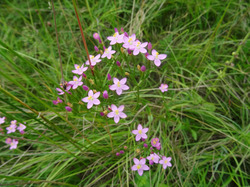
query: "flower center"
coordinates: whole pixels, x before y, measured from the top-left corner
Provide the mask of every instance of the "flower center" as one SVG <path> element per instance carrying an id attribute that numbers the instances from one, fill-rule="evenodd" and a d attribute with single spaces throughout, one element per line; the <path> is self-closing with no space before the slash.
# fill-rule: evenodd
<path id="1" fill-rule="evenodd" d="M 157 52 L 156 51 L 156 56 L 154 57 L 158 58 L 159 53 Z"/>
<path id="2" fill-rule="evenodd" d="M 57 100 L 57 102 L 60 102 L 60 100 Z M 21 128 L 21 125 L 20 126 Z"/>
<path id="3" fill-rule="evenodd" d="M 93 56 L 92 55 L 90 59 L 93 59 L 95 57 Z"/>
<path id="4" fill-rule="evenodd" d="M 154 139 L 153 144 L 156 144 L 156 141 Z"/>
<path id="5" fill-rule="evenodd" d="M 128 42 L 130 43 L 132 40 L 132 38 L 129 38 Z"/>
<path id="6" fill-rule="evenodd" d="M 121 83 L 118 81 L 117 83 L 117 87 L 121 87 Z"/>
<path id="7" fill-rule="evenodd" d="M 154 160 L 154 157 L 152 157 L 151 160 Z"/>
<path id="8" fill-rule="evenodd" d="M 117 110 L 115 110 L 115 114 L 118 115 L 119 113 L 119 111 Z"/>
<path id="9" fill-rule="evenodd" d="M 140 169 L 142 167 L 139 163 L 139 165 L 137 165 L 137 169 Z"/>
<path id="10" fill-rule="evenodd" d="M 74 81 L 76 82 L 77 80 L 75 77 Z"/>
<path id="11" fill-rule="evenodd" d="M 109 54 L 109 50 L 107 49 L 105 49 L 105 53 Z"/>
<path id="12" fill-rule="evenodd" d="M 117 36 L 117 33 L 116 33 L 112 36 L 115 37 Z"/>
<path id="13" fill-rule="evenodd" d="M 13 146 L 14 144 L 15 143 L 11 142 L 10 145 Z"/>
<path id="14" fill-rule="evenodd" d="M 169 161 L 165 160 L 164 163 L 167 164 L 168 162 Z"/>
<path id="15" fill-rule="evenodd" d="M 93 98 L 94 97 L 90 96 L 89 95 L 88 100 L 93 100 Z"/>
<path id="16" fill-rule="evenodd" d="M 140 42 L 137 42 L 136 46 L 139 47 L 140 46 Z"/>
<path id="17" fill-rule="evenodd" d="M 138 133 L 141 134 L 142 134 L 142 130 L 139 130 Z"/>
<path id="18" fill-rule="evenodd" d="M 78 65 L 76 69 L 79 69 L 81 67 L 79 66 Z"/>

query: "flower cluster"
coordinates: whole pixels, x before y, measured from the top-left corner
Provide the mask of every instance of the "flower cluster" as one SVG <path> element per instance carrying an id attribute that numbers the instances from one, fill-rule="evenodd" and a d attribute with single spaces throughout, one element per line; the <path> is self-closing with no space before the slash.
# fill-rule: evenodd
<path id="1" fill-rule="evenodd" d="M 10 123 L 10 124 L 7 128 L 6 126 L 7 134 L 8 134 L 16 132 L 17 129 L 20 133 L 22 136 L 25 132 L 23 131 L 27 128 L 26 127 L 24 124 L 20 123 L 17 126 L 17 122 L 16 120 L 12 120 Z M 6 144 L 10 145 L 10 149 L 15 149 L 17 148 L 18 140 L 9 138 L 8 138 L 5 140 Z M 6 123 L 6 117 L 0 117 L 0 125 Z"/>
<path id="2" fill-rule="evenodd" d="M 165 168 L 170 167 L 173 165 L 169 162 L 171 161 L 171 157 L 167 157 L 158 153 L 154 152 L 154 148 L 158 149 L 156 150 L 161 150 L 161 145 L 159 139 L 160 138 L 153 138 L 151 141 L 152 148 L 151 146 L 150 149 L 151 150 L 150 155 L 145 158 L 141 157 L 140 160 L 136 158 L 133 159 L 135 165 L 133 165 L 131 169 L 134 171 L 136 171 L 137 170 L 139 175 L 141 176 L 145 170 L 149 170 L 150 169 L 148 165 L 146 165 L 146 161 L 148 160 L 149 161 L 149 165 L 160 164 L 163 166 L 163 169 L 167 169 Z M 141 124 L 139 124 L 137 128 L 137 129 L 132 131 L 133 134 L 136 135 L 135 139 L 137 142 L 141 140 L 144 141 L 148 138 L 147 137 L 146 133 L 147 133 L 149 129 L 147 128 L 143 128 Z M 148 145 L 145 143 L 142 145 L 146 148 L 148 148 Z M 140 151 L 137 152 L 140 153 Z"/>

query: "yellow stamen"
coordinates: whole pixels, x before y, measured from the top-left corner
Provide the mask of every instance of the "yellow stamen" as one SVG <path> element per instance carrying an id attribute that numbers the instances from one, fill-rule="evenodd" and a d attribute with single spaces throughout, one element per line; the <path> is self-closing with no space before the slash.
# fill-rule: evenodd
<path id="1" fill-rule="evenodd" d="M 136 46 L 138 47 L 140 45 L 140 41 L 139 43 L 138 41 Z"/>
<path id="2" fill-rule="evenodd" d="M 154 139 L 153 144 L 156 144 L 156 141 Z"/>
<path id="3" fill-rule="evenodd" d="M 76 77 L 74 80 L 75 81 L 77 81 Z"/>
<path id="4" fill-rule="evenodd" d="M 116 33 L 112 36 L 115 37 L 117 36 L 117 33 Z"/>
<path id="5" fill-rule="evenodd" d="M 117 110 L 115 110 L 115 114 L 118 115 L 119 113 L 119 111 Z"/>
<path id="6" fill-rule="evenodd" d="M 92 55 L 90 59 L 93 59 L 95 57 L 93 56 Z"/>
<path id="7" fill-rule="evenodd" d="M 79 69 L 81 67 L 79 66 L 78 65 L 76 69 Z"/>
<path id="8" fill-rule="evenodd" d="M 142 134 L 142 130 L 139 130 L 138 133 L 141 134 Z"/>
<path id="9" fill-rule="evenodd" d="M 120 87 L 121 85 L 119 81 L 118 80 L 117 87 Z"/>
<path id="10" fill-rule="evenodd" d="M 93 100 L 93 98 L 94 97 L 90 96 L 89 95 L 88 100 Z"/>
<path id="11" fill-rule="evenodd" d="M 142 167 L 139 163 L 139 165 L 137 165 L 137 169 L 140 169 Z"/>
<path id="12" fill-rule="evenodd" d="M 132 38 L 129 38 L 128 42 L 130 43 L 132 40 Z"/>
<path id="13" fill-rule="evenodd" d="M 167 164 L 168 162 L 169 161 L 165 160 L 164 163 Z"/>

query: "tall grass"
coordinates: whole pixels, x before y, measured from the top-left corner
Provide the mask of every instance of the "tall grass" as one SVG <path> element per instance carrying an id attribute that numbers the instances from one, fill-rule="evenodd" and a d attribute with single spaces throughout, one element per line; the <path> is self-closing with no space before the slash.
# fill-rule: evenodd
<path id="1" fill-rule="evenodd" d="M 14 186 L 156 186 L 249 186 L 249 180 L 249 75 L 249 10 L 247 1 L 237 0 L 225 1 L 215 0 L 199 1 L 195 0 L 145 1 L 78 1 L 77 5 L 88 48 L 91 54 L 96 44 L 91 34 L 99 32 L 103 40 L 112 34 L 114 27 L 123 28 L 131 34 L 135 32 L 138 38 L 152 43 L 153 47 L 164 53 L 168 54 L 167 61 L 158 68 L 151 66 L 139 87 L 140 96 L 139 103 L 136 96 L 137 88 L 131 88 L 118 103 L 126 103 L 128 117 L 125 123 L 119 125 L 107 124 L 107 120 L 95 112 L 84 109 L 77 113 L 68 113 L 68 118 L 64 109 L 53 106 L 52 101 L 58 96 L 55 88 L 59 86 L 61 79 L 60 66 L 51 4 L 45 1 L 28 1 L 22 2 L 15 0 L 9 1 L 5 0 L 0 3 L 0 116 L 6 116 L 8 120 L 15 119 L 20 122 L 27 122 L 27 132 L 23 138 L 14 135 L 10 137 L 20 140 L 17 150 L 9 150 L 5 142 L 6 134 L 0 134 L 0 185 Z M 56 18 L 63 65 L 64 80 L 71 80 L 73 64 L 87 62 L 87 55 L 83 45 L 72 1 L 60 0 L 55 2 Z M 173 167 L 166 171 L 159 166 L 140 176 L 130 170 L 137 148 L 131 130 L 135 129 L 139 123 L 150 128 L 148 136 L 153 137 L 158 136 L 161 140 L 163 153 L 172 157 Z M 164 95 L 157 89 L 162 82 L 169 84 L 169 91 Z M 125 146 L 130 147 L 123 156 L 117 157 L 114 153 Z M 102 64 L 100 71 L 106 72 L 111 70 L 110 64 Z"/>

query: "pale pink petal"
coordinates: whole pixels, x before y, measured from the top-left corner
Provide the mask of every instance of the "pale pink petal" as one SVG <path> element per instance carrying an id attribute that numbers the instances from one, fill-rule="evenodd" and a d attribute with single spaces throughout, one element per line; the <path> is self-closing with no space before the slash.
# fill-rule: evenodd
<path id="1" fill-rule="evenodd" d="M 142 46 L 143 48 L 147 46 L 148 44 L 148 42 L 145 42 L 141 44 L 141 48 Z"/>
<path id="2" fill-rule="evenodd" d="M 163 168 L 166 169 L 167 167 L 167 165 L 165 164 L 163 164 Z"/>
<path id="3" fill-rule="evenodd" d="M 137 158 L 133 158 L 133 160 L 135 164 L 136 165 L 140 164 L 140 162 Z"/>
<path id="4" fill-rule="evenodd" d="M 159 59 L 155 59 L 154 62 L 155 65 L 159 67 L 161 65 L 161 61 Z"/>
<path id="5" fill-rule="evenodd" d="M 88 93 L 88 96 L 93 96 L 93 91 L 91 89 Z"/>
<path id="6" fill-rule="evenodd" d="M 141 177 L 143 173 L 143 169 L 139 169 L 138 172 L 138 173 Z"/>
<path id="7" fill-rule="evenodd" d="M 134 171 L 137 170 L 137 165 L 133 165 L 131 169 Z"/>
<path id="8" fill-rule="evenodd" d="M 118 110 L 117 109 L 116 105 L 112 104 L 111 107 L 112 111 Z"/>
<path id="9" fill-rule="evenodd" d="M 143 165 L 142 169 L 145 170 L 149 170 L 150 169 L 147 165 Z"/>
<path id="10" fill-rule="evenodd" d="M 113 85 L 112 85 L 108 88 L 111 90 L 116 90 L 117 89 L 117 85 L 115 84 Z"/>
<path id="11" fill-rule="evenodd" d="M 113 80 L 114 84 L 117 84 L 119 81 L 120 80 L 114 77 Z"/>
<path id="12" fill-rule="evenodd" d="M 112 47 L 110 45 L 108 48 L 108 51 L 111 51 L 112 49 Z"/>
<path id="13" fill-rule="evenodd" d="M 142 53 L 146 53 L 148 51 L 144 48 L 141 48 L 140 51 Z"/>
<path id="14" fill-rule="evenodd" d="M 152 61 L 156 58 L 152 55 L 149 55 L 148 54 L 147 59 Z"/>
<path id="15" fill-rule="evenodd" d="M 136 38 L 136 37 L 135 33 L 134 35 L 133 33 L 131 36 L 133 40 L 134 42 Z"/>
<path id="16" fill-rule="evenodd" d="M 152 51 L 152 55 L 155 56 L 156 56 L 157 51 L 154 49 Z"/>
<path id="17" fill-rule="evenodd" d="M 115 50 L 111 50 L 110 53 L 111 54 L 113 54 L 117 52 Z"/>
<path id="18" fill-rule="evenodd" d="M 113 37 L 112 36 L 108 36 L 107 39 L 111 41 L 113 40 Z"/>
<path id="19" fill-rule="evenodd" d="M 105 58 L 107 56 L 105 52 L 101 57 L 101 58 Z M 88 66 L 87 62 L 86 63 Z"/>
<path id="20" fill-rule="evenodd" d="M 122 112 L 119 112 L 119 116 L 124 119 L 125 118 L 128 116 L 124 113 Z"/>
<path id="21" fill-rule="evenodd" d="M 136 135 L 138 134 L 138 130 L 132 130 L 132 133 Z"/>
<path id="22" fill-rule="evenodd" d="M 98 98 L 100 96 L 100 92 L 98 92 L 93 95 L 94 98 Z"/>
<path id="23" fill-rule="evenodd" d="M 121 112 L 124 110 L 124 105 L 122 105 L 118 107 L 118 111 Z"/>
<path id="24" fill-rule="evenodd" d="M 169 163 L 170 162 L 172 158 L 171 157 L 167 157 L 166 159 Z"/>
<path id="25" fill-rule="evenodd" d="M 141 136 L 143 139 L 147 139 L 147 135 L 145 134 L 141 134 Z"/>
<path id="26" fill-rule="evenodd" d="M 118 123 L 120 119 L 120 117 L 116 115 L 115 117 L 114 115 L 114 119 L 115 123 Z"/>
<path id="27" fill-rule="evenodd" d="M 140 123 L 137 128 L 138 130 L 142 130 L 142 125 Z"/>
<path id="28" fill-rule="evenodd" d="M 158 58 L 161 60 L 165 59 L 167 56 L 166 54 L 161 54 L 157 56 L 159 57 Z"/>
<path id="29" fill-rule="evenodd" d="M 139 54 L 139 50 L 137 49 L 136 48 L 133 52 L 133 56 L 134 54 L 135 56 Z"/>
<path id="30" fill-rule="evenodd" d="M 162 164 L 165 162 L 162 160 L 160 160 L 159 163 Z"/>
<path id="31" fill-rule="evenodd" d="M 111 54 L 108 54 L 107 57 L 109 59 L 111 59 Z"/>
<path id="32" fill-rule="evenodd" d="M 136 141 L 139 141 L 141 139 L 141 135 L 139 134 L 137 134 L 136 137 Z"/>
<path id="33" fill-rule="evenodd" d="M 166 165 L 169 167 L 172 167 L 172 164 L 169 162 L 168 161 Z"/>
<path id="34" fill-rule="evenodd" d="M 73 89 L 75 89 L 79 86 L 76 84 L 74 84 L 72 88 Z"/>
<path id="35" fill-rule="evenodd" d="M 93 104 L 98 105 L 100 104 L 100 101 L 97 99 L 93 99 Z"/>
<path id="36" fill-rule="evenodd" d="M 93 105 L 93 101 L 89 100 L 88 104 L 87 105 L 87 109 L 90 109 Z"/>
<path id="37" fill-rule="evenodd" d="M 120 80 L 121 85 L 122 84 L 125 84 L 127 80 L 127 78 L 124 78 Z"/>
<path id="38" fill-rule="evenodd" d="M 143 130 L 142 128 L 142 133 L 146 133 L 148 130 L 148 128 L 144 128 Z"/>
<path id="39" fill-rule="evenodd" d="M 140 164 L 143 165 L 146 163 L 146 159 L 144 158 L 143 157 L 140 161 Z"/>
<path id="40" fill-rule="evenodd" d="M 116 115 L 115 114 L 114 112 L 111 112 L 107 114 L 107 117 L 112 118 Z"/>
<path id="41" fill-rule="evenodd" d="M 122 94 L 122 89 L 121 88 L 117 88 L 116 91 L 117 94 L 120 95 Z"/>
<path id="42" fill-rule="evenodd" d="M 88 97 L 86 97 L 81 100 L 86 103 L 88 102 Z"/>

